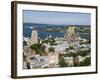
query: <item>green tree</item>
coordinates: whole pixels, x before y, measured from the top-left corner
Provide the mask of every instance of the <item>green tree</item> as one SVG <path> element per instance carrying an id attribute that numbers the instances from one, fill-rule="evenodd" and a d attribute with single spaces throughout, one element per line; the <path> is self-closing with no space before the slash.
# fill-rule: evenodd
<path id="1" fill-rule="evenodd" d="M 43 55 L 41 54 L 45 53 L 45 46 L 41 44 L 34 44 L 30 46 L 31 49 L 36 51 L 36 55 L 37 54 Z"/>
<path id="2" fill-rule="evenodd" d="M 48 52 L 55 52 L 55 51 L 54 47 L 50 47 L 48 50 L 50 51 Z"/>
<path id="3" fill-rule="evenodd" d="M 89 50 L 85 50 L 83 51 L 78 51 L 78 54 L 83 57 L 87 56 L 89 54 Z"/>
<path id="4" fill-rule="evenodd" d="M 59 62 L 58 62 L 60 67 L 67 67 L 68 65 L 65 61 L 64 56 L 60 54 L 59 53 L 59 57 L 57 58 L 59 58 Z"/>
<path id="5" fill-rule="evenodd" d="M 69 46 L 69 49 L 74 49 L 74 47 L 73 46 Z"/>
<path id="6" fill-rule="evenodd" d="M 56 45 L 55 41 L 56 43 L 55 39 L 51 37 L 52 38 L 48 38 L 47 40 L 42 41 L 42 43 L 48 43 L 46 44 L 50 43 L 50 45 Z"/>
<path id="7" fill-rule="evenodd" d="M 27 42 L 25 41 L 23 41 L 23 46 L 26 46 L 27 44 Z"/>
<path id="8" fill-rule="evenodd" d="M 74 65 L 72 66 L 78 66 L 79 64 L 79 59 L 78 58 L 79 54 L 74 52 L 71 52 L 67 53 L 63 56 L 68 57 L 73 57 L 73 63 Z"/>
<path id="9" fill-rule="evenodd" d="M 91 65 L 91 58 L 89 57 L 85 59 L 85 60 L 80 62 L 80 66 L 87 66 Z"/>
<path id="10" fill-rule="evenodd" d="M 63 55 L 66 57 L 76 57 L 78 54 L 74 52 L 70 52 Z"/>

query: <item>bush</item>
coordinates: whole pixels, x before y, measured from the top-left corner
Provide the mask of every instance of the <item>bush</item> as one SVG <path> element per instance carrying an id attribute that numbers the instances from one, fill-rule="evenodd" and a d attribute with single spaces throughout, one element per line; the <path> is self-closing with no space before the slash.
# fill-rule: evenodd
<path id="1" fill-rule="evenodd" d="M 23 41 L 23 46 L 26 46 L 27 44 L 27 42 L 25 41 Z"/>
<path id="2" fill-rule="evenodd" d="M 45 52 L 45 46 L 41 44 L 34 44 L 30 46 L 31 49 L 36 51 L 36 55 L 37 54 L 43 55 L 41 54 Z"/>
<path id="3" fill-rule="evenodd" d="M 55 51 L 54 47 L 50 47 L 48 50 L 50 51 L 48 52 L 55 52 Z"/>
<path id="4" fill-rule="evenodd" d="M 91 58 L 89 57 L 90 58 L 86 58 L 84 61 L 80 62 L 80 66 L 89 66 L 91 63 Z"/>
<path id="5" fill-rule="evenodd" d="M 68 65 L 65 61 L 64 57 L 61 55 L 59 55 L 59 66 L 62 67 L 68 67 Z"/>

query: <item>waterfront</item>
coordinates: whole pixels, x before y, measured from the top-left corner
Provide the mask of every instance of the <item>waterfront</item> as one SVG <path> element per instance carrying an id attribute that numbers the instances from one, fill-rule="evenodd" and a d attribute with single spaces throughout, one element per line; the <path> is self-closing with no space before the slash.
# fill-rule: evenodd
<path id="1" fill-rule="evenodd" d="M 41 24 L 40 26 L 39 24 L 35 24 L 35 25 L 31 23 L 28 23 L 26 24 L 24 23 L 24 25 L 23 25 L 23 35 L 24 37 L 31 37 L 32 28 L 34 28 L 37 29 L 38 32 L 38 35 L 40 38 L 45 38 L 51 35 L 52 37 L 64 37 L 64 34 L 65 34 L 65 29 L 67 31 L 67 28 L 69 25 L 52 25 L 52 27 L 50 27 L 51 25 L 48 24 Z M 79 35 L 81 36 L 81 38 L 88 39 L 89 40 L 90 39 L 90 32 L 86 32 L 85 30 L 84 32 L 79 32 Z M 76 27 L 80 28 L 82 31 L 83 29 L 88 27 L 88 29 L 90 31 L 90 26 L 87 26 L 87 25 L 85 26 L 84 25 L 80 25 L 78 26 L 77 24 L 76 26 L 74 25 Z M 48 28 L 55 29 L 56 28 L 56 29 L 58 28 L 58 29 L 60 29 L 61 31 L 57 31 L 55 32 L 55 31 L 53 31 L 51 32 L 51 31 L 44 31 L 44 29 L 48 29 Z M 34 25 L 33 27 L 32 25 Z M 53 27 L 54 26 L 54 27 Z M 82 28 L 82 29 L 81 29 Z"/>

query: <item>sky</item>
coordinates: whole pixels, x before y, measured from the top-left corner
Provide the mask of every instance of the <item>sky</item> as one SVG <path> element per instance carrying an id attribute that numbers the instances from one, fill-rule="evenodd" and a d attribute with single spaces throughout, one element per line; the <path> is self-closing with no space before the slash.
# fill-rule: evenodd
<path id="1" fill-rule="evenodd" d="M 62 12 L 48 11 L 40 11 L 28 10 L 24 10 L 23 13 L 23 22 L 26 23 L 34 23 L 45 24 L 49 24 L 64 25 L 90 25 L 91 23 L 91 14 L 89 13 L 84 13 L 70 12 Z"/>

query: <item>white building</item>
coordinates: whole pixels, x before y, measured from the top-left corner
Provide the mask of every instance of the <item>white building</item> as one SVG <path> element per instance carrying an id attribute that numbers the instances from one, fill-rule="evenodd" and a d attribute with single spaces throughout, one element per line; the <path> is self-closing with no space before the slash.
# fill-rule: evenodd
<path id="1" fill-rule="evenodd" d="M 50 52 L 48 56 L 46 56 L 34 55 L 30 56 L 30 64 L 31 68 L 38 68 L 51 67 L 49 68 L 53 67 L 57 67 L 58 65 L 58 54 L 51 53 Z"/>
<path id="2" fill-rule="evenodd" d="M 64 57 L 65 61 L 68 65 L 69 66 L 73 66 L 74 65 L 73 58 L 74 57 Z"/>
<path id="3" fill-rule="evenodd" d="M 59 44 L 55 46 L 55 52 L 62 54 L 64 54 L 65 51 L 68 47 L 69 49 L 69 44 L 66 42 L 61 43 L 63 44 Z"/>
<path id="4" fill-rule="evenodd" d="M 31 68 L 38 68 L 49 67 L 48 60 L 48 56 L 46 56 L 34 55 L 35 56 L 30 56 L 30 64 Z"/>
<path id="5" fill-rule="evenodd" d="M 49 63 L 49 67 L 56 67 L 58 63 L 58 54 L 54 53 L 49 53 L 48 58 Z"/>

